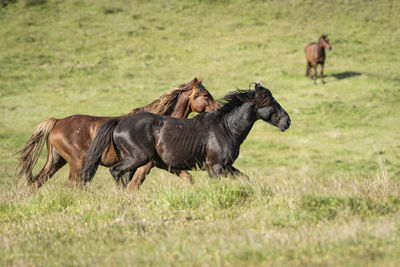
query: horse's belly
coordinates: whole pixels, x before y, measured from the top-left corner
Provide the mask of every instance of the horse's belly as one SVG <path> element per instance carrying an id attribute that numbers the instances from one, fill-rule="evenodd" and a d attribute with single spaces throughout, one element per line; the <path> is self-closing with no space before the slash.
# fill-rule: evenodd
<path id="1" fill-rule="evenodd" d="M 185 170 L 187 170 L 195 168 L 202 168 L 205 159 L 201 154 L 197 153 L 193 154 L 191 153 L 187 153 L 176 151 L 172 151 L 174 152 L 165 152 L 161 153 L 161 158 L 164 163 L 169 166 L 175 168 Z"/>
<path id="2" fill-rule="evenodd" d="M 205 145 L 202 144 L 203 140 L 202 135 L 191 127 L 187 127 L 177 124 L 179 125 L 167 125 L 161 130 L 160 135 L 156 142 L 156 147 L 157 153 L 164 163 L 171 167 L 181 169 L 190 169 L 202 166 L 205 159 Z"/>
<path id="3" fill-rule="evenodd" d="M 202 168 L 203 164 L 204 164 L 204 160 L 199 158 L 187 157 L 189 158 L 172 158 L 164 160 L 163 161 L 169 166 L 178 169 L 187 170 L 197 168 Z"/>

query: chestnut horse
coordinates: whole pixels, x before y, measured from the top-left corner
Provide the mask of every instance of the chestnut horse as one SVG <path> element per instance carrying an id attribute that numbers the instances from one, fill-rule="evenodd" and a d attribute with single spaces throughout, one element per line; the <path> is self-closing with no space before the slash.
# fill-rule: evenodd
<path id="1" fill-rule="evenodd" d="M 90 145 L 100 125 L 111 117 L 100 117 L 85 115 L 73 115 L 62 119 L 51 118 L 39 124 L 35 129 L 29 140 L 23 149 L 19 151 L 19 163 L 17 177 L 25 175 L 28 183 L 36 187 L 40 187 L 68 162 L 70 167 L 68 182 L 72 184 L 76 183 L 78 177 L 84 164 L 84 160 Z M 204 87 L 201 82 L 196 78 L 191 81 L 185 83 L 166 93 L 146 106 L 134 109 L 128 114 L 113 118 L 118 119 L 143 111 L 158 113 L 179 118 L 187 118 L 189 114 L 193 111 L 200 113 L 216 110 L 219 106 L 208 91 Z M 120 161 L 112 143 L 103 155 L 102 160 L 100 164 L 104 166 L 110 166 L 115 164 Z M 47 142 L 48 157 L 46 163 L 40 172 L 35 176 L 32 175 L 32 170 L 38 159 L 45 141 Z M 150 163 L 137 172 L 138 176 L 146 175 L 152 166 Z M 190 179 L 191 175 L 189 173 L 176 170 L 174 173 L 185 179 Z"/>
<path id="2" fill-rule="evenodd" d="M 319 43 L 313 42 L 309 43 L 305 48 L 305 54 L 307 63 L 306 70 L 306 77 L 310 76 L 311 79 L 314 79 L 314 84 L 316 84 L 317 74 L 317 65 L 320 64 L 321 66 L 320 76 L 322 84 L 325 84 L 323 75 L 325 59 L 326 59 L 325 48 L 331 51 L 332 47 L 327 36 L 326 35 L 322 35 L 319 39 Z M 313 68 L 314 72 L 314 76 L 311 75 L 310 71 L 311 67 Z"/>
<path id="3" fill-rule="evenodd" d="M 287 130 L 291 123 L 289 116 L 286 112 L 274 98 L 269 90 L 256 83 L 255 90 L 240 90 L 227 94 L 224 99 L 226 103 L 219 109 L 213 112 L 200 114 L 193 118 L 185 120 L 146 112 L 136 114 L 120 119 L 110 119 L 101 126 L 89 149 L 81 177 L 83 183 L 91 180 L 95 174 L 105 148 L 113 143 L 121 158 L 120 162 L 116 163 L 110 167 L 111 175 L 117 180 L 127 174 L 131 175 L 136 169 L 153 161 L 160 167 L 167 170 L 172 169 L 188 170 L 198 168 L 208 170 L 209 176 L 232 175 L 244 175 L 232 165 L 239 154 L 240 146 L 247 136 L 255 122 L 260 119 L 277 127 L 282 131 Z M 130 185 L 130 189 L 138 189 L 145 179 L 134 179 Z"/>

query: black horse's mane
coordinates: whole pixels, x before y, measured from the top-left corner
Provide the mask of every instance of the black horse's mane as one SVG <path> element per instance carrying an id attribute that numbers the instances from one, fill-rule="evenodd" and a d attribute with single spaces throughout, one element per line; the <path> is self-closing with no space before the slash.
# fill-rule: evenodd
<path id="1" fill-rule="evenodd" d="M 195 121 L 198 122 L 203 121 L 204 119 L 212 114 L 217 117 L 221 117 L 236 107 L 240 106 L 244 103 L 251 103 L 260 107 L 268 105 L 272 99 L 272 95 L 269 89 L 262 87 L 258 92 L 256 97 L 256 90 L 248 90 L 238 89 L 227 94 L 223 99 L 219 101 L 222 107 L 213 112 L 207 113 L 201 113 L 194 117 Z"/>

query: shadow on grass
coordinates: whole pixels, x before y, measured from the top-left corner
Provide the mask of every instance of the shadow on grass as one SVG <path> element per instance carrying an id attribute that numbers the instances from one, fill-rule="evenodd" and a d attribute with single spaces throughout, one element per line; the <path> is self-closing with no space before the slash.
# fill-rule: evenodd
<path id="1" fill-rule="evenodd" d="M 350 78 L 355 76 L 359 76 L 363 73 L 350 71 L 344 71 L 346 72 L 335 73 L 328 76 L 330 76 L 335 78 L 339 80 L 344 80 L 342 79 Z"/>

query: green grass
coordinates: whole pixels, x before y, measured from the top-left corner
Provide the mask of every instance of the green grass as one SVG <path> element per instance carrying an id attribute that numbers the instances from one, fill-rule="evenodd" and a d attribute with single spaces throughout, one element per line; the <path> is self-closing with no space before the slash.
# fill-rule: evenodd
<path id="1" fill-rule="evenodd" d="M 91 1 L 11 0 L 6 8 L 0 8 L 0 154 L 0 265 L 231 265 L 248 266 L 271 265 L 398 265 L 400 261 L 400 118 L 400 61 L 399 1 Z M 117 115 L 126 113 L 135 107 L 147 104 L 167 90 L 196 76 L 204 78 L 204 85 L 217 99 L 238 87 L 244 89 L 252 82 L 261 80 L 290 115 L 293 124 L 285 134 L 262 122 L 257 122 L 243 145 L 235 166 L 250 176 L 250 181 L 208 178 L 205 172 L 193 171 L 195 185 L 191 186 L 164 171 L 153 169 L 139 193 L 130 193 L 116 187 L 107 169 L 101 168 L 90 186 L 83 189 L 64 188 L 63 184 L 68 174 L 68 167 L 64 167 L 40 190 L 32 192 L 13 177 L 17 163 L 13 154 L 24 145 L 36 125 L 49 117 L 61 118 L 72 114 Z M 304 46 L 323 33 L 328 35 L 333 47 L 327 54 L 325 85 L 315 85 L 305 77 Z M 46 156 L 44 152 L 35 171 L 42 166 Z"/>

